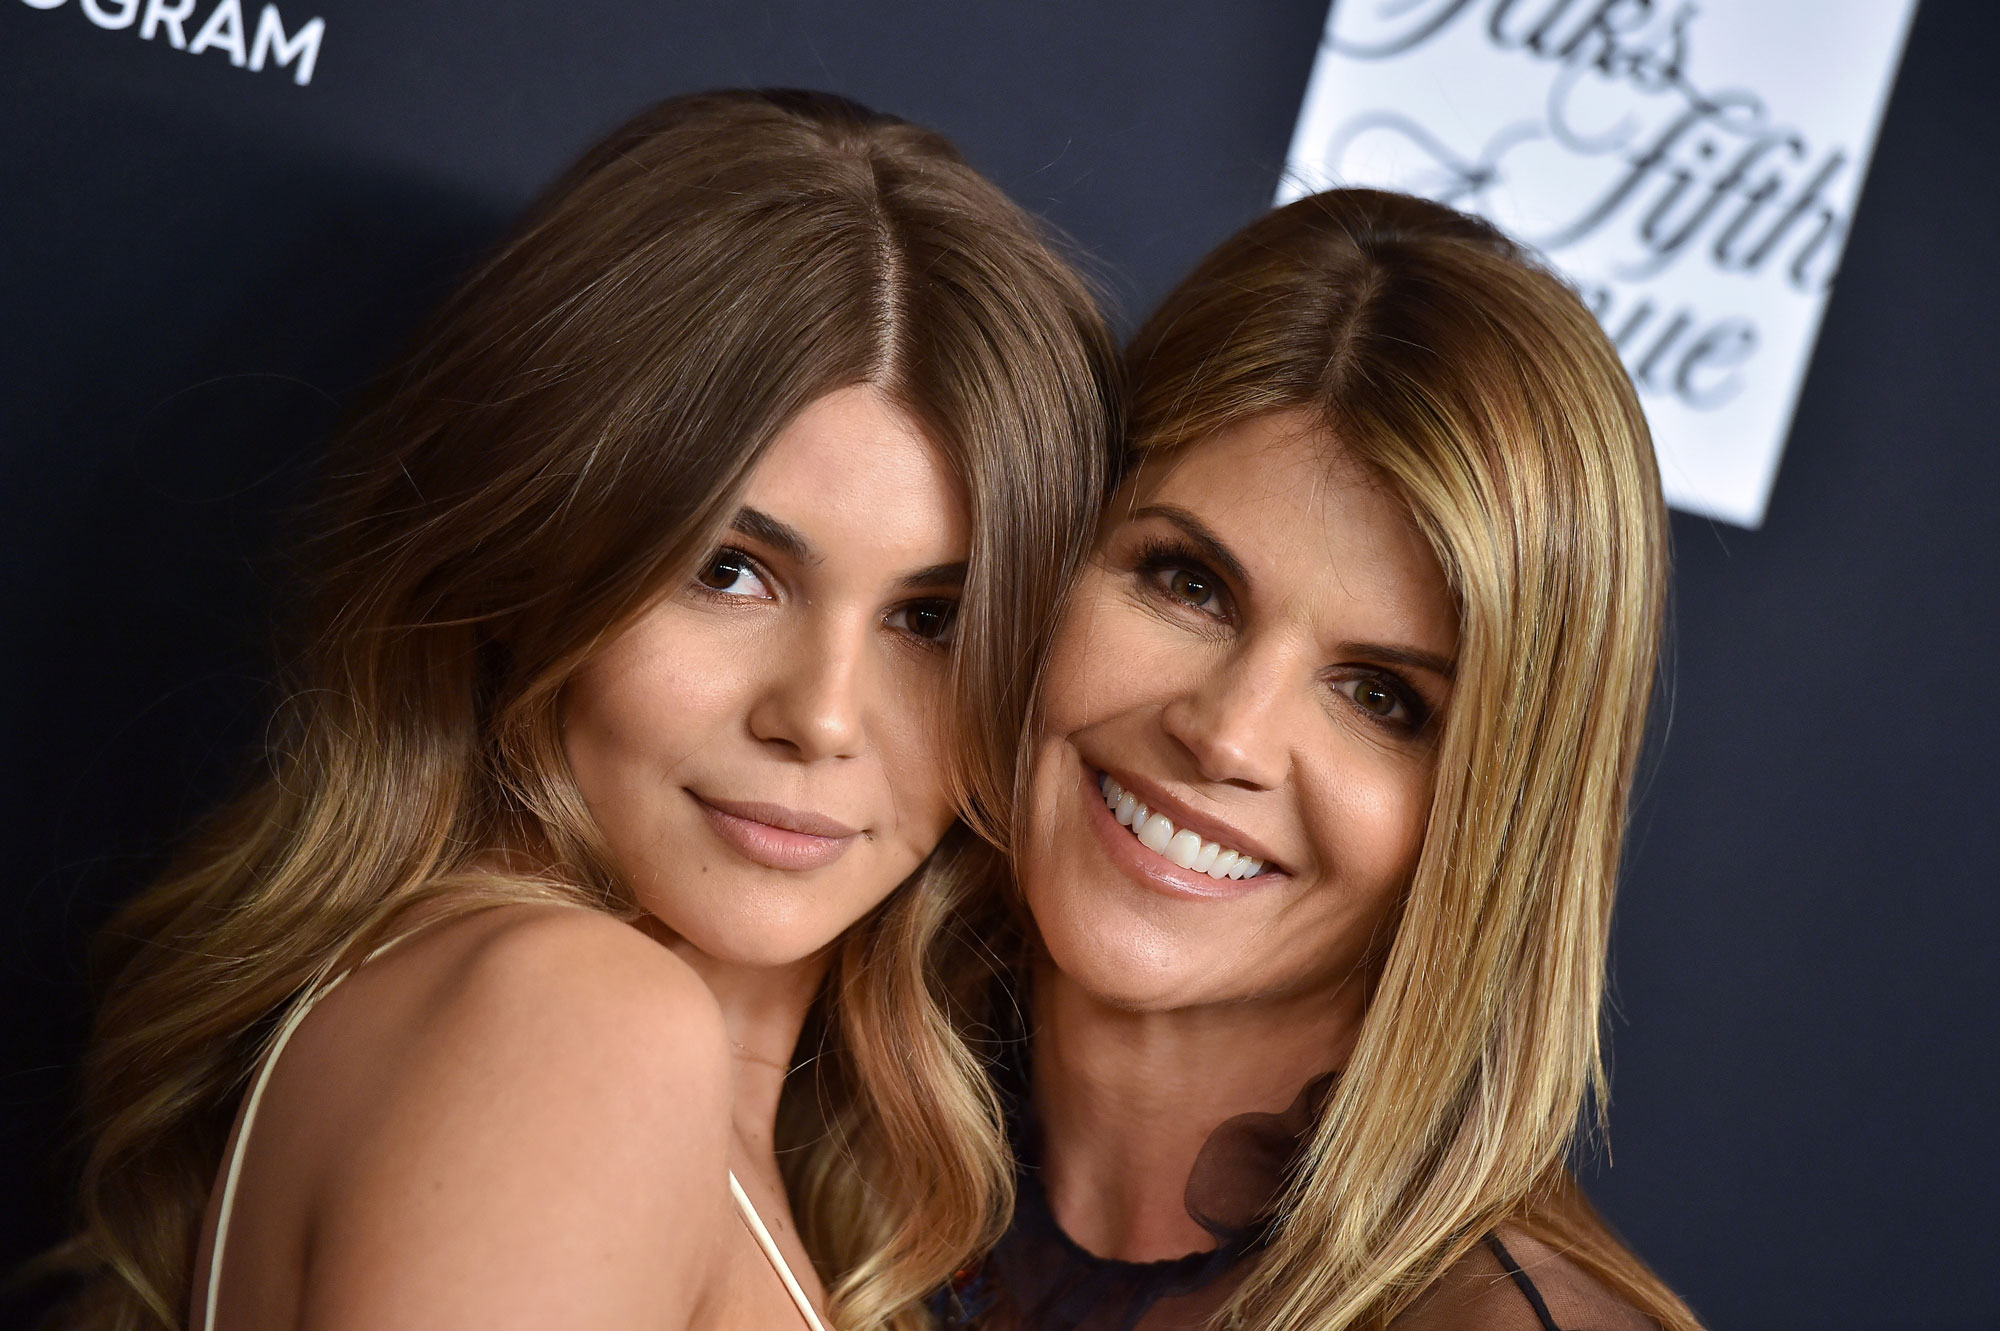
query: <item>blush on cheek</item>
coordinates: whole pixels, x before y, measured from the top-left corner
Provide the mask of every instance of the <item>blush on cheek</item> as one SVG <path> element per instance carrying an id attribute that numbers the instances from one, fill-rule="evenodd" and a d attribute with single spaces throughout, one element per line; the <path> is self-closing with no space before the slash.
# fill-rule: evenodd
<path id="1" fill-rule="evenodd" d="M 1352 884 L 1402 884 L 1413 871 L 1426 830 L 1431 790 L 1430 772 L 1398 760 L 1371 762 L 1351 760 L 1329 767 L 1306 797 L 1311 840 L 1321 848 L 1322 870 Z"/>
<path id="2" fill-rule="evenodd" d="M 1430 809 L 1430 780 L 1356 785 L 1356 805 L 1352 819 L 1352 833 L 1345 838 L 1361 852 L 1356 858 L 1366 869 L 1366 876 L 1387 891 L 1398 891 L 1416 870 L 1416 859 L 1424 847 L 1424 830 Z"/>
<path id="3" fill-rule="evenodd" d="M 1078 579 L 1049 648 L 1038 699 L 1039 712 L 1035 724 L 1037 747 L 1046 751 L 1094 717 L 1118 710 L 1122 691 L 1144 686 L 1145 673 L 1132 671 L 1133 629 L 1144 628 L 1118 612 L 1113 574 L 1101 561 L 1092 561 Z"/>
<path id="4" fill-rule="evenodd" d="M 928 730 L 911 737 L 912 743 L 897 746 L 884 756 L 889 790 L 884 805 L 892 814 L 878 833 L 880 839 L 911 856 L 911 870 L 933 851 L 957 819 L 958 811 L 940 738 Z"/>

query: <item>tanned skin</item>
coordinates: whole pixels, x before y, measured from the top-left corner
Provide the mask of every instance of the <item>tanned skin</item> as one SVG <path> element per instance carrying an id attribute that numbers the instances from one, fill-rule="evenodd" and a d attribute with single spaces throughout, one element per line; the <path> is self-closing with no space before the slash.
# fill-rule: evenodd
<path id="1" fill-rule="evenodd" d="M 687 584 L 673 587 L 573 679 L 564 698 L 566 752 L 582 796 L 644 912 L 637 928 L 597 913 L 562 907 L 503 906 L 428 927 L 355 972 L 304 1021 L 274 1072 L 247 1149 L 218 1295 L 219 1327 L 324 1331 L 686 1328 L 704 1331 L 801 1326 L 802 1318 L 739 1217 L 726 1183 L 736 1173 L 817 1308 L 826 1297 L 793 1224 L 772 1146 L 777 1097 L 834 941 L 916 869 L 953 821 L 940 726 L 950 628 L 970 539 L 966 502 L 940 454 L 908 415 L 870 386 L 825 395 L 790 422 L 754 472 L 732 531 Z M 212 1200 L 197 1269 L 205 1275 L 216 1216 Z M 533 848 L 494 847 L 494 866 Z"/>

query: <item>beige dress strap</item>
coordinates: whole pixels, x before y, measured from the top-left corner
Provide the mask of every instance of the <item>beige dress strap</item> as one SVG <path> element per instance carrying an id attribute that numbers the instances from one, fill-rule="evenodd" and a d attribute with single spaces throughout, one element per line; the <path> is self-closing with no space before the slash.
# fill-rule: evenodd
<path id="1" fill-rule="evenodd" d="M 728 1175 L 729 1185 L 742 1219 L 787 1291 L 811 1331 L 826 1331 L 825 1327 L 736 1176 L 731 1170 Z"/>
<path id="2" fill-rule="evenodd" d="M 345 970 L 300 1002 L 285 1019 L 263 1060 L 249 1094 L 240 1128 L 232 1145 L 224 1178 L 211 1254 L 203 1292 L 203 1331 L 214 1331 L 217 1314 L 217 1295 L 231 1217 L 247 1145 L 262 1098 L 278 1059 L 295 1032 L 316 1005 L 357 969 L 419 931 L 412 929 L 372 950 L 356 967 Z"/>

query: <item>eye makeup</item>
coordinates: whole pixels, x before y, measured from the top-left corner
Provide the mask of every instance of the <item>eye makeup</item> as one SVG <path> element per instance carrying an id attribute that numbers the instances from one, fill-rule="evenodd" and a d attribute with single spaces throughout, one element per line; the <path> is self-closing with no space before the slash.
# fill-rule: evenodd
<path id="1" fill-rule="evenodd" d="M 1395 665 L 1402 661 L 1450 679 L 1451 663 L 1415 650 L 1375 644 L 1349 644 L 1347 654 L 1355 658 L 1326 668 L 1320 678 L 1365 720 L 1403 738 L 1418 738 L 1431 728 L 1439 707 Z M 1212 566 L 1209 550 L 1180 534 L 1143 536 L 1124 560 L 1143 595 L 1163 613 L 1193 613 L 1213 624 L 1239 628 L 1240 613 L 1229 581 Z M 1371 705 L 1370 690 L 1388 705 Z"/>

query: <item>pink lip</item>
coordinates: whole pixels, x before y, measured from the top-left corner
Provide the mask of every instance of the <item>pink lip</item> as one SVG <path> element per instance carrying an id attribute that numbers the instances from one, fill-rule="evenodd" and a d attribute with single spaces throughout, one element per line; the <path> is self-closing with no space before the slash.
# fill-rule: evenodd
<path id="1" fill-rule="evenodd" d="M 1255 877 L 1241 880 L 1217 879 L 1181 867 L 1143 845 L 1125 826 L 1119 824 L 1104 800 L 1095 769 L 1084 766 L 1082 790 L 1092 810 L 1087 817 L 1108 857 L 1121 869 L 1147 887 L 1173 895 L 1205 899 L 1235 898 L 1275 884 L 1287 877 L 1282 871 L 1267 870 Z M 1162 811 L 1172 820 L 1175 812 L 1164 807 Z"/>
<path id="2" fill-rule="evenodd" d="M 730 801 L 699 795 L 688 791 L 718 836 L 755 864 L 778 870 L 796 871 L 820 868 L 838 859 L 851 845 L 860 832 L 837 821 L 817 814 L 768 803 Z"/>

